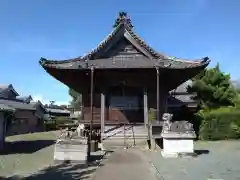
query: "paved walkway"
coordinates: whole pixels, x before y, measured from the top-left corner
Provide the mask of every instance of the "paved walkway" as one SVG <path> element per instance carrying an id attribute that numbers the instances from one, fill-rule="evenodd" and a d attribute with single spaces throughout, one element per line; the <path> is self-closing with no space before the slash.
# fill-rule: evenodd
<path id="1" fill-rule="evenodd" d="M 147 160 L 139 149 L 135 148 L 129 148 L 131 149 L 123 150 L 125 149 L 118 150 L 112 153 L 109 157 L 103 164 L 100 168 L 97 169 L 95 174 L 93 180 L 135 180 L 133 179 L 140 180 L 157 180 L 154 169 Z"/>

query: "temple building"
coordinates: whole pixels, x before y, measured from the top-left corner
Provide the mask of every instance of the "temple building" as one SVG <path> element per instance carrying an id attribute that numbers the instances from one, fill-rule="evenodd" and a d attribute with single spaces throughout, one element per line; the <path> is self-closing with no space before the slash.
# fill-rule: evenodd
<path id="1" fill-rule="evenodd" d="M 196 75 L 205 68 L 206 68 L 210 61 L 208 57 L 192 60 L 187 60 L 174 57 L 159 53 L 151 47 L 137 35 L 129 17 L 125 15 L 118 17 L 116 26 L 108 36 L 94 49 L 86 55 L 71 59 L 63 60 L 48 60 L 41 57 L 40 64 L 52 76 L 69 87 L 82 94 L 83 100 L 83 118 L 82 123 L 89 124 L 90 121 L 104 129 L 104 126 L 116 124 L 131 123 L 146 125 L 150 121 L 149 116 L 149 109 L 156 109 L 156 122 L 160 122 L 163 113 L 168 111 L 168 104 L 170 93 L 179 86 Z"/>

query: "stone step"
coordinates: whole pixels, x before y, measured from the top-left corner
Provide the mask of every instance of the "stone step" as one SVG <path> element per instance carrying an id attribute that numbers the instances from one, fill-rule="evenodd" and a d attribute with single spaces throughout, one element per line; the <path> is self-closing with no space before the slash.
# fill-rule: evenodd
<path id="1" fill-rule="evenodd" d="M 142 135 L 144 136 L 148 134 L 148 130 L 143 126 L 140 127 L 136 126 L 135 127 L 129 126 L 114 127 L 114 126 L 109 126 L 105 127 L 104 135 L 109 136 L 120 136 L 118 135 L 123 136 L 125 135 L 123 134 L 128 135 L 133 135 L 137 136 L 138 135 Z"/>
<path id="2" fill-rule="evenodd" d="M 122 126 L 120 127 L 109 126 L 105 127 L 105 132 L 106 133 L 102 134 L 104 140 L 119 140 L 117 139 L 124 141 L 124 139 L 130 140 L 143 139 L 148 139 L 148 134 L 147 129 L 143 126 Z M 125 132 L 124 130 L 125 127 Z"/>
<path id="3" fill-rule="evenodd" d="M 112 149 L 121 147 L 126 148 L 124 147 L 138 146 L 143 147 L 147 146 L 147 140 L 145 139 L 134 139 L 136 140 L 131 139 L 131 140 L 129 139 L 124 141 L 123 139 L 108 139 L 103 141 L 103 147 L 107 149 Z"/>

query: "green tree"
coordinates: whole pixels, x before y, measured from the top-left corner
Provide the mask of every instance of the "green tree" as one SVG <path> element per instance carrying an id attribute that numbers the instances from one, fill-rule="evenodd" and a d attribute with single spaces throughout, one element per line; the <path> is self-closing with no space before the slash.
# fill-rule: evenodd
<path id="1" fill-rule="evenodd" d="M 240 109 L 240 81 L 238 80 L 236 81 L 234 81 L 232 82 L 233 86 L 235 89 L 237 96 L 236 95 L 235 106 L 236 108 Z"/>
<path id="2" fill-rule="evenodd" d="M 231 78 L 229 74 L 226 74 L 220 70 L 219 64 L 217 64 L 216 67 L 204 70 L 202 72 L 192 79 L 193 81 L 192 86 L 189 86 L 188 89 L 189 92 L 195 92 L 196 94 L 195 99 L 198 100 L 200 107 L 209 109 L 218 108 L 222 106 L 229 106 L 234 105 L 234 102 L 236 98 L 236 92 L 231 82 Z"/>
<path id="3" fill-rule="evenodd" d="M 114 25 L 112 26 L 115 28 L 119 25 L 121 21 L 125 20 L 127 24 L 131 27 L 133 27 L 131 23 L 131 20 L 128 16 L 126 12 L 122 11 L 120 12 L 119 13 L 119 14 L 116 20 L 115 21 Z"/>
<path id="4" fill-rule="evenodd" d="M 72 98 L 71 105 L 74 109 L 79 109 L 82 105 L 82 95 L 74 90 L 73 89 L 69 89 L 69 94 Z"/>

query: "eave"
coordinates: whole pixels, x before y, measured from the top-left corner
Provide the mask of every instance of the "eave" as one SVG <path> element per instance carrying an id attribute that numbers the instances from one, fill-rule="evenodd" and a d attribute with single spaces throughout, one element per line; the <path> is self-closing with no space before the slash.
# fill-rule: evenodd
<path id="1" fill-rule="evenodd" d="M 203 58 L 199 60 L 191 61 L 185 61 L 173 59 L 152 59 L 140 57 L 134 57 L 132 58 L 121 59 L 116 58 L 100 59 L 86 61 L 81 59 L 81 60 L 76 61 L 76 60 L 53 61 L 42 58 L 41 57 L 40 64 L 44 69 L 66 69 L 83 70 L 90 69 L 91 66 L 95 69 L 121 69 L 125 68 L 129 69 L 133 68 L 156 68 L 156 67 L 164 69 L 182 69 L 201 68 L 205 68 L 210 62 L 209 58 L 207 57 Z"/>

